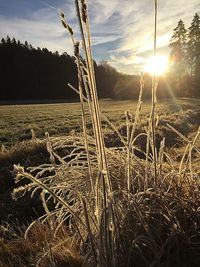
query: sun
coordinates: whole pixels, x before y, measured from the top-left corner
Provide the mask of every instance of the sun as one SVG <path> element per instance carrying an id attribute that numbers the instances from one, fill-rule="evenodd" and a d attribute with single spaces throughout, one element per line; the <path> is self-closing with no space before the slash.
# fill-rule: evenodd
<path id="1" fill-rule="evenodd" d="M 169 66 L 168 57 L 163 55 L 158 56 L 152 57 L 148 59 L 146 64 L 144 68 L 144 72 L 151 73 L 149 74 L 156 75 L 163 75 L 165 73 Z"/>

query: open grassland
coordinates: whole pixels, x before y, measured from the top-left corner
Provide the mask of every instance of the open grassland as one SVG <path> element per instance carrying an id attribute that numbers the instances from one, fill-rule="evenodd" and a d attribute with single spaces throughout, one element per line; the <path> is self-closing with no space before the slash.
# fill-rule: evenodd
<path id="1" fill-rule="evenodd" d="M 37 137 L 43 138 L 47 130 L 51 136 L 67 134 L 72 130 L 78 132 L 82 131 L 81 115 L 79 103 L 65 103 L 63 104 L 45 104 L 23 105 L 6 105 L 0 106 L 0 144 L 7 146 L 11 146 L 23 141 L 31 139 L 31 129 L 33 129 Z M 175 123 L 179 116 L 184 117 L 184 114 L 194 110 L 200 110 L 200 100 L 190 99 L 180 99 L 175 101 L 167 100 L 157 104 L 157 113 L 161 118 L 168 117 L 168 122 Z M 115 124 L 118 129 L 122 127 L 125 123 L 125 111 L 127 110 L 134 114 L 136 107 L 136 101 L 115 101 L 105 100 L 100 102 L 100 106 L 103 114 L 104 114 Z M 145 102 L 142 107 L 140 122 L 141 122 L 149 117 L 151 102 Z M 190 131 L 196 130 L 198 123 L 198 118 L 200 122 L 200 113 L 199 118 L 197 117 L 195 121 L 190 121 L 188 117 L 182 122 L 188 124 L 183 126 L 190 126 Z M 104 133 L 110 132 L 107 122 L 103 121 Z M 87 119 L 87 125 L 91 128 L 91 122 Z M 87 118 L 90 116 L 87 113 Z"/>
<path id="2" fill-rule="evenodd" d="M 43 163 L 49 163 L 49 153 L 47 153 L 45 132 L 48 131 L 51 137 L 56 136 L 63 138 L 74 134 L 72 130 L 75 130 L 75 135 L 82 136 L 82 126 L 79 103 L 64 103 L 61 104 L 8 105 L 0 106 L 0 142 L 1 146 L 0 155 L 0 202 L 11 203 L 15 206 L 10 195 L 10 191 L 16 186 L 14 182 L 13 164 L 19 164 L 25 167 L 36 166 Z M 200 120 L 200 100 L 196 99 L 180 99 L 175 102 L 168 100 L 158 103 L 157 108 L 157 118 L 156 135 L 157 149 L 159 149 L 160 143 L 163 137 L 165 137 L 166 150 L 168 150 L 175 163 L 179 164 L 188 142 L 185 141 L 171 129 L 166 124 L 171 125 L 188 139 L 193 140 L 199 126 Z M 119 147 L 123 146 L 119 136 L 116 130 L 126 139 L 127 131 L 125 112 L 127 110 L 134 114 L 136 109 L 137 103 L 134 101 L 119 101 L 101 100 L 100 104 L 102 112 L 113 123 L 114 129 L 103 116 L 103 128 L 106 146 L 109 147 Z M 145 132 L 150 112 L 151 102 L 144 102 L 142 107 L 136 129 L 135 135 Z M 23 209 L 19 208 L 15 208 L 17 218 L 23 218 L 27 221 L 30 217 L 29 210 L 29 206 L 31 205 L 28 201 Z M 146 151 L 146 140 L 144 136 L 138 139 L 137 145 L 142 151 Z M 196 170 L 199 171 L 199 160 L 197 156 L 197 152 L 193 150 L 193 164 Z M 6 206 L 2 211 L 1 219 L 6 219 L 10 211 Z M 87 113 L 87 127 L 92 130 L 92 125 Z M 37 138 L 32 140 L 31 128 L 33 129 Z M 196 146 L 200 148 L 200 137 L 196 141 Z M 139 158 L 143 158 L 144 154 L 135 152 Z M 24 214 L 24 210 L 26 210 L 26 217 Z M 21 210 L 24 215 L 21 217 Z M 40 213 L 36 207 L 37 212 Z"/>
<path id="3" fill-rule="evenodd" d="M 15 202 L 11 196 L 12 191 L 18 187 L 14 182 L 13 164 L 20 164 L 36 173 L 41 171 L 41 179 L 46 179 L 51 168 L 54 179 L 56 185 L 57 179 L 59 187 L 77 188 L 86 200 L 90 196 L 88 184 L 88 168 L 79 156 L 79 149 L 84 149 L 84 140 L 82 136 L 82 127 L 79 103 L 71 103 L 67 104 L 0 106 L 1 124 L 1 141 L 8 149 L 0 151 L 0 221 L 0 265 L 5 267 L 18 266 L 54 266 L 58 267 L 69 266 L 77 267 L 82 266 L 84 259 L 83 255 L 88 253 L 88 241 L 86 236 L 85 244 L 81 250 L 75 241 L 73 230 L 68 229 L 68 222 L 57 229 L 57 222 L 51 223 L 51 218 L 49 217 L 50 224 L 42 224 L 38 220 L 28 233 L 28 238 L 24 238 L 25 224 L 45 214 L 39 194 L 30 199 L 30 192 L 26 192 L 25 197 Z M 170 151 L 170 157 L 169 162 L 163 157 L 163 167 L 158 166 L 160 174 L 158 182 L 159 186 L 158 192 L 153 191 L 153 180 L 151 170 L 148 179 L 149 187 L 146 191 L 142 190 L 145 177 L 145 161 L 140 154 L 134 153 L 139 157 L 134 159 L 132 167 L 133 184 L 131 189 L 130 204 L 122 201 L 129 201 L 128 195 L 121 195 L 123 191 L 118 190 L 114 200 L 118 204 L 113 209 L 123 222 L 117 230 L 119 232 L 116 241 L 115 249 L 120 251 L 120 257 L 116 253 L 116 258 L 119 264 L 110 266 L 131 266 L 132 262 L 136 262 L 138 266 L 150 266 L 149 262 L 154 258 L 161 264 L 152 266 L 170 266 L 199 267 L 199 199 L 198 194 L 199 160 L 196 149 L 191 152 L 192 166 L 193 173 L 188 173 L 187 163 L 183 164 L 184 168 L 177 175 L 177 170 L 187 144 L 182 138 L 168 127 L 169 123 L 189 140 L 193 140 L 200 123 L 200 100 L 190 99 L 180 99 L 175 102 L 165 101 L 158 104 L 157 109 L 156 139 L 160 145 L 161 138 L 166 137 L 166 150 Z M 127 129 L 125 111 L 130 111 L 134 115 L 137 103 L 132 101 L 108 101 L 100 101 L 101 110 L 116 127 L 120 134 L 126 139 Z M 114 190 L 118 184 L 125 187 L 126 154 L 110 149 L 108 161 L 112 174 Z M 46 130 L 53 136 L 60 136 L 51 139 L 54 150 L 63 157 L 63 152 L 58 145 L 69 149 L 71 145 L 70 136 L 76 139 L 75 154 L 77 161 L 73 164 L 73 160 L 69 159 L 57 165 L 50 164 L 51 159 L 46 147 L 48 141 L 44 140 Z M 119 136 L 103 117 L 103 130 L 105 134 L 106 145 L 116 147 L 122 146 Z M 136 127 L 135 136 L 145 131 L 150 113 L 151 103 L 145 102 L 142 107 L 139 120 Z M 139 139 L 138 147 L 145 151 L 146 140 Z M 35 131 L 36 136 L 42 139 L 31 140 L 31 128 Z M 92 162 L 92 166 L 94 170 L 93 177 L 96 177 L 96 161 Z M 87 118 L 88 128 L 92 128 L 88 113 Z M 126 249 L 133 246 L 132 239 L 137 244 L 131 251 Z M 65 148 L 65 156 L 74 154 Z M 119 206 L 128 211 L 123 214 L 119 211 Z M 93 143 L 90 143 L 91 158 L 93 154 Z M 88 214 L 92 217 L 95 212 L 88 209 Z M 129 265 L 124 265 L 123 259 L 130 261 Z M 81 133 L 75 137 L 71 130 Z M 195 143 L 196 147 L 200 146 L 199 138 Z M 65 213 L 63 218 L 63 223 L 67 217 Z M 19 184 L 27 184 L 27 180 Z M 32 167 L 44 164 L 37 168 Z M 17 219 L 19 226 L 15 223 Z"/>

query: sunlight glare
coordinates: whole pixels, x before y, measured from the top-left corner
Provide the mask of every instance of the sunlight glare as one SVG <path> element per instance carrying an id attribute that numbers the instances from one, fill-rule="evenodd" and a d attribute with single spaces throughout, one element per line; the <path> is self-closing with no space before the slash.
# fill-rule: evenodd
<path id="1" fill-rule="evenodd" d="M 168 59 L 167 56 L 155 56 L 157 57 L 152 57 L 148 59 L 145 67 L 144 68 L 144 72 L 145 72 L 156 75 L 160 75 L 164 74 L 167 69 L 169 65 Z"/>

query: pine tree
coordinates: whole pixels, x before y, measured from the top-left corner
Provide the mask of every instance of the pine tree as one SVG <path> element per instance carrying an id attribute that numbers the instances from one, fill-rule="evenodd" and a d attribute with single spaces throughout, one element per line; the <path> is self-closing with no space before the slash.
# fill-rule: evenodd
<path id="1" fill-rule="evenodd" d="M 25 41 L 24 46 L 29 49 L 29 45 L 27 41 Z"/>
<path id="2" fill-rule="evenodd" d="M 193 95 L 200 95 L 199 89 L 198 87 L 200 86 L 200 18 L 198 14 L 196 13 L 192 21 L 191 25 L 188 29 L 188 47 L 187 52 L 188 58 L 188 62 L 190 66 L 191 77 L 192 85 Z"/>
<path id="3" fill-rule="evenodd" d="M 187 36 L 186 34 L 187 32 L 185 28 L 184 22 L 181 20 L 179 20 L 177 27 L 173 30 L 174 32 L 170 42 L 170 46 L 171 50 L 170 57 L 173 63 L 174 70 L 174 74 L 175 76 L 177 72 L 178 74 L 179 92 L 179 96 L 183 94 L 183 75 L 185 71 L 186 67 L 186 50 Z"/>
<path id="4" fill-rule="evenodd" d="M 4 38 L 1 39 L 1 44 L 3 44 L 3 46 L 6 42 Z"/>
<path id="5" fill-rule="evenodd" d="M 16 44 L 17 43 L 15 38 L 12 38 L 11 42 L 12 44 Z"/>
<path id="6" fill-rule="evenodd" d="M 9 36 L 7 35 L 6 39 L 6 43 L 9 44 L 11 43 L 11 40 Z"/>

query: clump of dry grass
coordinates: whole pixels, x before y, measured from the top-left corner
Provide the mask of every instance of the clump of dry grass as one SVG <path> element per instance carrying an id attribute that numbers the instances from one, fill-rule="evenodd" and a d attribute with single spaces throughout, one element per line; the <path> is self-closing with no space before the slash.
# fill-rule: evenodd
<path id="1" fill-rule="evenodd" d="M 19 159 L 23 157 L 26 158 L 28 158 L 30 154 L 32 154 L 46 151 L 46 142 L 39 139 L 33 140 L 34 139 L 31 140 L 26 142 L 22 142 L 10 148 L 5 148 L 7 147 L 2 146 L 2 149 L 0 151 L 0 162 L 2 165 L 2 166 L 9 163 L 10 162 L 18 162 Z"/>
<path id="2" fill-rule="evenodd" d="M 72 235 L 70 231 L 67 227 L 62 227 L 57 233 L 56 238 L 53 234 L 52 228 L 48 225 L 37 222 L 31 229 L 29 232 L 28 238 L 24 239 L 23 228 L 16 225 L 12 227 L 9 225 L 1 226 L 0 231 L 0 266 L 5 267 L 18 266 L 22 267 L 32 266 L 43 267 L 52 266 L 60 267 L 69 266 L 73 266 L 77 267 L 81 266 L 82 260 L 82 256 L 77 254 L 77 250 L 73 241 Z"/>
<path id="3" fill-rule="evenodd" d="M 134 119 L 130 112 L 126 112 L 126 136 L 122 136 L 112 123 L 105 116 L 101 115 L 97 96 L 92 56 L 87 2 L 75 0 L 82 39 L 85 62 L 80 59 L 79 45 L 75 39 L 73 31 L 67 22 L 64 13 L 61 13 L 62 24 L 68 30 L 73 42 L 79 77 L 79 89 L 73 88 L 80 94 L 83 128 L 83 137 L 73 134 L 66 137 L 50 138 L 47 133 L 47 148 L 49 155 L 50 163 L 30 168 L 27 172 L 22 166 L 14 166 L 17 173 L 16 182 L 20 182 L 24 179 L 29 179 L 31 183 L 14 190 L 13 196 L 16 200 L 30 190 L 32 196 L 39 192 L 46 214 L 38 220 L 49 225 L 51 238 L 59 236 L 59 232 L 67 225 L 72 234 L 73 242 L 79 254 L 84 256 L 83 266 L 100 266 L 104 267 L 117 266 L 156 266 L 170 267 L 177 266 L 198 266 L 200 259 L 200 213 L 199 178 L 193 166 L 192 154 L 193 150 L 199 152 L 196 141 L 199 136 L 200 129 L 191 141 L 170 125 L 167 126 L 187 143 L 186 147 L 179 164 L 173 161 L 172 157 L 165 151 L 165 138 L 161 140 L 158 152 L 156 148 L 156 81 L 154 76 L 152 88 L 152 109 L 148 129 L 143 133 L 135 135 L 140 116 L 140 111 L 142 104 L 143 79 L 141 77 L 141 89 L 136 113 Z M 101 123 L 101 119 L 106 120 L 118 135 L 123 145 L 121 148 L 107 148 L 104 143 Z M 88 101 L 93 128 L 94 136 L 89 136 L 87 132 L 84 109 L 84 101 Z M 146 151 L 140 151 L 145 156 L 139 159 L 135 152 L 139 150 L 136 144 L 137 139 L 143 135 L 146 139 Z M 32 229 L 37 226 L 37 222 L 33 222 L 26 231 L 24 239 L 29 240 Z M 190 261 L 188 255 L 193 256 Z M 66 250 L 67 245 L 62 244 Z M 63 151 L 67 151 L 66 155 Z"/>
<path id="4" fill-rule="evenodd" d="M 14 185 L 14 181 L 13 164 L 20 164 L 27 167 L 28 166 L 32 166 L 40 164 L 47 161 L 48 154 L 46 146 L 46 142 L 38 139 L 33 139 L 30 141 L 26 142 L 22 142 L 10 148 L 3 147 L 0 151 L 0 178 L 1 176 L 0 183 L 0 194 L 2 194 L 6 193 L 6 191 L 13 189 Z"/>
<path id="5" fill-rule="evenodd" d="M 87 161 L 85 160 L 87 155 L 84 149 L 84 138 L 74 137 L 50 138 L 55 161 L 59 160 L 58 151 L 67 147 L 73 148 L 71 153 L 66 158 L 62 158 L 63 162 L 53 162 L 47 166 L 42 165 L 30 170 L 36 174 L 33 176 L 18 167 L 18 180 L 26 177 L 34 182 L 30 185 L 15 191 L 15 196 L 20 193 L 32 188 L 33 192 L 40 189 L 47 215 L 40 219 L 54 225 L 55 219 L 59 224 L 58 229 L 54 229 L 55 234 L 61 226 L 67 224 L 71 228 L 77 242 L 79 254 L 83 253 L 84 248 L 87 247 L 85 261 L 85 266 L 96 266 L 91 244 L 96 252 L 102 254 L 96 256 L 98 261 L 104 266 L 131 266 L 135 263 L 140 266 L 190 266 L 190 259 L 184 255 L 196 255 L 196 265 L 194 261 L 192 266 L 198 266 L 198 262 L 200 235 L 200 216 L 199 178 L 196 173 L 191 171 L 187 158 L 190 154 L 189 149 L 183 159 L 183 168 L 180 170 L 163 148 L 163 156 L 168 157 L 168 161 L 164 162 L 160 153 L 157 167 L 159 176 L 157 191 L 154 190 L 153 169 L 148 174 L 148 187 L 145 191 L 145 161 L 135 157 L 131 160 L 130 191 L 127 191 L 126 175 L 127 165 L 127 154 L 126 149 L 119 151 L 112 149 L 107 149 L 108 161 L 111 171 L 111 180 L 113 190 L 108 209 L 103 211 L 100 226 L 98 227 L 95 211 L 94 197 L 88 175 Z M 91 140 L 89 144 L 93 171 L 92 176 L 94 180 L 98 178 L 98 166 L 95 157 L 95 142 Z M 105 232 L 104 212 L 107 212 L 108 220 L 107 239 L 105 239 Z M 50 210 L 51 205 L 50 196 L 55 202 L 56 209 Z M 105 253 L 107 248 L 110 260 L 106 264 Z M 27 230 L 27 239 L 30 234 Z"/>

